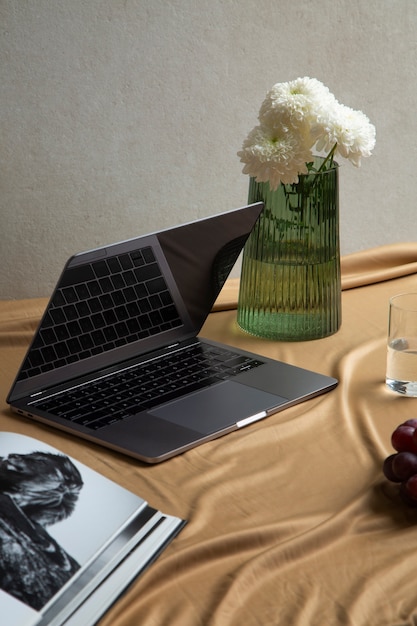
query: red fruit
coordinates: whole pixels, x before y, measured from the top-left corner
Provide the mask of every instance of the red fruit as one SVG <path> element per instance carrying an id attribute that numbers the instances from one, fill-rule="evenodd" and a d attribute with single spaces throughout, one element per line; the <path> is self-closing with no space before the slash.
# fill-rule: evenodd
<path id="1" fill-rule="evenodd" d="M 404 503 L 411 507 L 417 508 L 417 499 L 411 496 L 407 488 L 407 483 L 401 483 L 399 491 L 401 499 L 402 499 Z"/>
<path id="2" fill-rule="evenodd" d="M 402 425 L 405 425 L 410 426 L 414 428 L 417 428 L 417 418 L 413 418 L 405 421 Z"/>
<path id="3" fill-rule="evenodd" d="M 385 459 L 383 465 L 383 472 L 386 478 L 391 481 L 394 482 L 402 482 L 402 480 L 398 478 L 395 474 L 393 470 L 393 462 L 395 458 L 397 455 L 397 453 L 393 454 L 392 454 Z"/>
<path id="4" fill-rule="evenodd" d="M 409 478 L 405 484 L 405 491 L 408 496 L 413 499 L 417 501 L 417 474 L 415 474 Z"/>
<path id="5" fill-rule="evenodd" d="M 392 463 L 392 471 L 394 475 L 401 481 L 405 481 L 415 474 L 417 474 L 417 455 L 411 452 L 404 451 L 406 452 L 400 452 L 394 456 Z"/>
<path id="6" fill-rule="evenodd" d="M 405 424 L 401 424 L 393 432 L 391 437 L 391 441 L 393 448 L 399 452 L 407 451 L 417 453 L 417 440 L 415 443 L 413 436 L 416 428 Z"/>

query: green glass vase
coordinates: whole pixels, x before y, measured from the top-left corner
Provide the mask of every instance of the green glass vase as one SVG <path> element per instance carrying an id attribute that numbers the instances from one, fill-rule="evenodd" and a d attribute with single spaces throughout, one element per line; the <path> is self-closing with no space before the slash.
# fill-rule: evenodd
<path id="1" fill-rule="evenodd" d="M 341 295 L 340 270 L 338 176 L 338 167 L 336 163 L 330 169 L 299 176 L 299 183 L 281 185 L 272 192 L 268 183 L 258 183 L 251 177 L 249 188 L 249 203 L 263 201 L 266 206 L 244 247 L 239 294 L 237 319 L 239 326 L 250 334 L 270 339 L 288 341 L 300 341 L 322 338 L 337 332 L 341 323 Z M 323 159 L 316 157 L 314 165 L 318 170 Z"/>

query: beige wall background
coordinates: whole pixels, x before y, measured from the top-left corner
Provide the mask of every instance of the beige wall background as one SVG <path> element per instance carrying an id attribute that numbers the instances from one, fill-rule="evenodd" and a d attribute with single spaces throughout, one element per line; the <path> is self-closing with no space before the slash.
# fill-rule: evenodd
<path id="1" fill-rule="evenodd" d="M 417 1 L 409 0 L 167 0 L 0 0 L 1 112 L 0 298 L 19 298 L 49 295 L 67 258 L 74 253 L 246 204 L 248 183 L 236 153 L 248 131 L 256 124 L 258 110 L 266 92 L 273 84 L 306 75 L 323 81 L 342 103 L 365 112 L 378 129 L 374 155 L 358 169 L 345 162 L 340 170 L 341 244 L 343 254 L 387 243 L 417 239 L 416 200 Z"/>

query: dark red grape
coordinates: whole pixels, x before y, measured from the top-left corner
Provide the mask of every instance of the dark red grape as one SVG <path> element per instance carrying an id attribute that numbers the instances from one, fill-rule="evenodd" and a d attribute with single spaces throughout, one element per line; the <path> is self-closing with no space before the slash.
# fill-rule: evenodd
<path id="1" fill-rule="evenodd" d="M 405 452 L 400 452 L 394 456 L 391 469 L 394 475 L 401 481 L 405 481 L 415 474 L 417 474 L 417 455 L 411 452 L 403 451 Z"/>
<path id="2" fill-rule="evenodd" d="M 411 496 L 407 488 L 407 483 L 403 482 L 400 486 L 399 491 L 400 496 L 404 503 L 411 507 L 417 507 L 417 499 Z"/>
<path id="3" fill-rule="evenodd" d="M 393 448 L 399 452 L 407 451 L 410 452 L 417 452 L 417 447 L 414 441 L 413 436 L 416 429 L 411 426 L 402 424 L 396 428 L 392 434 L 391 441 Z"/>
<path id="4" fill-rule="evenodd" d="M 416 418 L 412 418 L 405 421 L 402 425 L 410 426 L 416 429 L 417 427 L 417 420 Z"/>
<path id="5" fill-rule="evenodd" d="M 400 479 L 394 474 L 393 467 L 392 468 L 394 459 L 397 455 L 397 453 L 393 454 L 392 454 L 386 458 L 383 464 L 383 472 L 386 478 L 391 481 L 394 482 L 401 482 L 401 479 Z"/>
<path id="6" fill-rule="evenodd" d="M 417 418 L 409 419 L 398 425 L 391 435 L 391 442 L 393 447 L 397 452 L 387 457 L 383 464 L 383 472 L 386 478 L 393 482 L 400 483 L 399 488 L 399 492 L 402 499 L 407 505 L 412 507 L 417 508 Z"/>
<path id="7" fill-rule="evenodd" d="M 417 501 L 417 474 L 415 474 L 409 478 L 405 483 L 405 491 L 409 496 Z"/>

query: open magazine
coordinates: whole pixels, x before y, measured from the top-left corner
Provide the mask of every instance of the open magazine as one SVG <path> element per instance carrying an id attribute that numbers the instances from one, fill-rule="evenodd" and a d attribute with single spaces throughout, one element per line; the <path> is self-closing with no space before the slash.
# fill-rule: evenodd
<path id="1" fill-rule="evenodd" d="M 7 617 L 7 626 L 87 626 L 96 622 L 136 576 L 149 565 L 185 525 L 185 521 L 162 513 L 152 507 L 144 500 L 84 465 L 36 439 L 13 433 L 0 432 L 0 614 Z"/>

